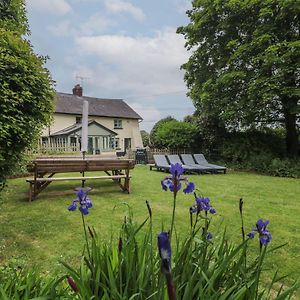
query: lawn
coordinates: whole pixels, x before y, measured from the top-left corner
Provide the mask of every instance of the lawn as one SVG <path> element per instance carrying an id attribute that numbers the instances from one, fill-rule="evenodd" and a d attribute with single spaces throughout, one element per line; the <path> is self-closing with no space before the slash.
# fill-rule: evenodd
<path id="1" fill-rule="evenodd" d="M 202 195 L 210 197 L 212 205 L 216 208 L 217 214 L 213 218 L 211 231 L 217 239 L 226 225 L 228 236 L 236 242 L 240 241 L 240 217 L 238 207 L 239 199 L 243 197 L 245 204 L 244 210 L 246 232 L 250 231 L 260 217 L 271 221 L 268 229 L 272 232 L 273 239 L 270 246 L 274 246 L 286 243 L 288 244 L 267 258 L 267 267 L 274 270 L 279 267 L 282 274 L 289 274 L 289 281 L 300 277 L 300 268 L 300 205 L 298 204 L 300 192 L 299 180 L 287 178 L 279 178 L 240 172 L 229 172 L 228 174 L 210 175 L 189 175 L 189 180 L 194 182 Z M 74 264 L 78 263 L 81 254 L 84 240 L 81 224 L 81 218 L 78 212 L 68 212 L 67 207 L 75 195 L 73 189 L 80 183 L 68 182 L 54 182 L 33 201 L 29 204 L 27 196 L 28 186 L 23 178 L 8 180 L 8 188 L 1 194 L 0 207 L 0 266 L 13 260 L 20 264 L 39 265 L 41 270 L 53 272 L 63 269 L 58 261 L 62 259 Z M 123 193 L 117 186 L 110 181 L 90 181 L 87 185 L 93 188 L 90 194 L 94 205 L 87 217 L 87 223 L 95 227 L 101 238 L 106 241 L 110 239 L 112 233 L 117 247 L 119 229 L 128 210 L 128 205 L 132 210 L 135 221 L 140 222 L 147 218 L 148 213 L 145 203 L 146 199 L 151 203 L 156 233 L 160 231 L 162 227 L 169 229 L 172 210 L 172 197 L 170 192 L 166 192 L 161 189 L 160 180 L 168 174 L 160 172 L 151 171 L 145 166 L 137 166 L 132 172 L 132 193 L 128 195 Z M 189 229 L 189 207 L 194 203 L 193 195 L 184 195 L 181 191 L 178 195 L 176 219 L 176 232 L 182 237 Z M 258 252 L 257 241 L 252 241 L 253 245 L 252 250 Z"/>

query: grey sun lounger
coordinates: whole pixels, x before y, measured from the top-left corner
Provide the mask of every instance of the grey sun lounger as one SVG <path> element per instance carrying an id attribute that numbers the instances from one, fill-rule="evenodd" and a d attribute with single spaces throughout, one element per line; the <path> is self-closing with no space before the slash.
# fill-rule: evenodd
<path id="1" fill-rule="evenodd" d="M 217 171 L 223 171 L 225 175 L 227 169 L 226 167 L 213 164 L 208 163 L 208 162 L 204 156 L 203 154 L 194 154 L 194 158 L 196 162 L 202 165 L 208 166 L 213 168 Z"/>
<path id="2" fill-rule="evenodd" d="M 208 172 L 212 172 L 216 171 L 216 169 L 207 165 L 208 164 L 201 164 L 195 163 L 193 156 L 190 154 L 182 154 L 180 155 L 182 160 L 185 165 L 188 165 L 193 167 L 199 169 L 199 171 Z"/>
<path id="3" fill-rule="evenodd" d="M 168 161 L 167 160 L 165 155 L 154 154 L 153 157 L 155 164 L 156 165 L 154 167 L 158 170 L 168 171 L 170 169 L 170 165 Z"/>
<path id="4" fill-rule="evenodd" d="M 192 166 L 184 164 L 183 163 L 180 158 L 179 155 L 167 155 L 168 161 L 169 159 L 170 164 L 174 164 L 178 163 L 181 164 L 185 171 L 189 171 L 192 172 L 192 171 L 196 172 L 200 172 L 200 169 L 194 166 Z"/>

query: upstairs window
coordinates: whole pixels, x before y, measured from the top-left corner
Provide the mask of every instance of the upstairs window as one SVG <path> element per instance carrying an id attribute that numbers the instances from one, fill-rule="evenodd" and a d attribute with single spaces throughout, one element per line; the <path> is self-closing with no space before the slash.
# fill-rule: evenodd
<path id="1" fill-rule="evenodd" d="M 114 122 L 114 129 L 122 129 L 123 128 L 122 125 L 122 120 L 120 119 L 115 119 Z"/>

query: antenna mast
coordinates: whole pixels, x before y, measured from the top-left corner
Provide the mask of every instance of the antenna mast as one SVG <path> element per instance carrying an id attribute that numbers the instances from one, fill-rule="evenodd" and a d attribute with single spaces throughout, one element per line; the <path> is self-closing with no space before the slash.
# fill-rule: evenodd
<path id="1" fill-rule="evenodd" d="M 86 80 L 91 79 L 89 77 L 79 76 L 81 75 L 76 75 L 75 79 L 76 77 L 76 81 L 80 80 L 80 83 L 82 87 L 83 85 L 83 81 Z"/>

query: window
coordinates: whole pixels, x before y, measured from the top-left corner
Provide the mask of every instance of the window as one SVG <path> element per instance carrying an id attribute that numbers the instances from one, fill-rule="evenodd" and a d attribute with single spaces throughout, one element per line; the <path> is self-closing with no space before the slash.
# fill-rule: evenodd
<path id="1" fill-rule="evenodd" d="M 75 137 L 70 137 L 70 143 L 72 144 L 76 144 L 77 140 L 77 138 Z"/>
<path id="2" fill-rule="evenodd" d="M 82 123 L 82 117 L 76 117 L 76 124 L 81 123 Z"/>
<path id="3" fill-rule="evenodd" d="M 114 122 L 114 129 L 122 129 L 122 120 L 120 119 L 115 119 Z"/>
<path id="4" fill-rule="evenodd" d="M 42 137 L 42 144 L 44 145 L 48 144 L 48 137 Z"/>
<path id="5" fill-rule="evenodd" d="M 120 149 L 119 140 L 119 138 L 115 138 L 114 141 L 114 148 L 116 149 Z"/>

